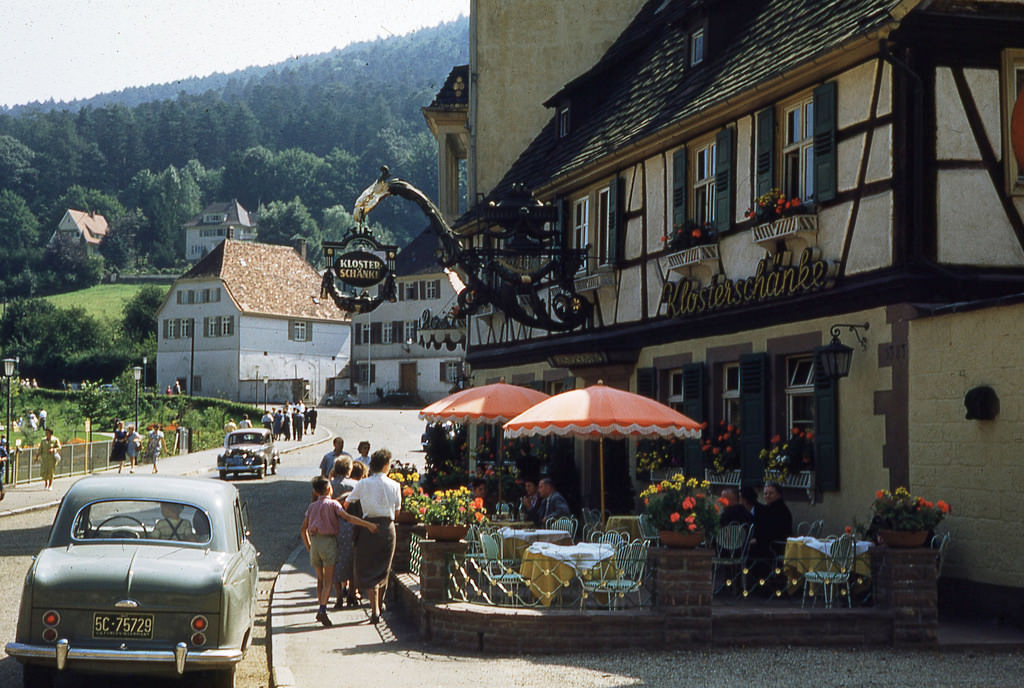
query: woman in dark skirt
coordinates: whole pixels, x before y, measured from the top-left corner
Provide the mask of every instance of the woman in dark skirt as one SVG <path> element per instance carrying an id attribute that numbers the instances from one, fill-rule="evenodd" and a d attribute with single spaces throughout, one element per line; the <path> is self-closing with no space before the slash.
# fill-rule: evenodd
<path id="1" fill-rule="evenodd" d="M 359 481 L 347 498 L 346 503 L 359 502 L 364 519 L 378 525 L 377 533 L 361 533 L 355 542 L 354 569 L 356 585 L 371 605 L 371 623 L 378 624 L 382 600 L 387 584 L 395 548 L 394 516 L 401 507 L 401 492 L 399 484 L 387 476 L 392 456 L 388 450 L 380 449 L 370 457 L 370 476 Z"/>
<path id="2" fill-rule="evenodd" d="M 114 432 L 109 461 L 118 464 L 118 472 L 120 473 L 126 458 L 128 434 L 124 428 L 124 422 L 119 420 L 116 425 L 116 428 Z"/>

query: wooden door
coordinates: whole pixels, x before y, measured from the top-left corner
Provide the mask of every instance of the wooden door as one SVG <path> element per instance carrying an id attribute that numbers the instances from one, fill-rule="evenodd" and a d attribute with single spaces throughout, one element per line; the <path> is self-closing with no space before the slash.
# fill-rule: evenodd
<path id="1" fill-rule="evenodd" d="M 404 393 L 415 394 L 417 390 L 417 366 L 416 362 L 409 362 L 407 363 L 400 363 L 399 380 L 399 391 Z"/>

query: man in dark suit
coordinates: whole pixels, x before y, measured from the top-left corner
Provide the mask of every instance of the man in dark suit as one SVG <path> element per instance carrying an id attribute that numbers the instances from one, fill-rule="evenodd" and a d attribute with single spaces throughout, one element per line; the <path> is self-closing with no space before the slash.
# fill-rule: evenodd
<path id="1" fill-rule="evenodd" d="M 753 520 L 753 516 L 749 509 L 743 506 L 740 502 L 740 497 L 738 489 L 732 486 L 723 488 L 720 499 L 724 501 L 723 509 L 720 514 L 720 525 L 723 526 L 735 524 L 750 524 Z"/>
<path id="2" fill-rule="evenodd" d="M 537 510 L 537 518 L 536 522 L 539 527 L 543 525 L 548 519 L 560 516 L 567 516 L 571 513 L 567 502 L 563 496 L 556 490 L 551 479 L 546 477 L 541 479 L 538 485 L 538 493 L 541 499 L 539 507 Z"/>

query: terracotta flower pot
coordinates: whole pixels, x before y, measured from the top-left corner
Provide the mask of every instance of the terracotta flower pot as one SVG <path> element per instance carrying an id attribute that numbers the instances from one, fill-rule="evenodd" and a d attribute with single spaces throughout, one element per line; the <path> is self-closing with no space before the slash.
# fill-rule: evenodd
<path id="1" fill-rule="evenodd" d="M 468 530 L 468 526 L 464 525 L 426 525 L 426 532 L 427 539 L 453 542 L 461 540 L 466 534 Z"/>
<path id="2" fill-rule="evenodd" d="M 700 530 L 691 532 L 663 531 L 659 531 L 659 537 L 664 546 L 674 548 L 686 548 L 690 549 L 695 548 L 703 541 L 704 537 L 703 531 Z"/>
<path id="3" fill-rule="evenodd" d="M 898 548 L 910 548 L 923 546 L 928 537 L 928 531 L 921 530 L 917 531 L 878 530 L 879 535 L 885 544 L 891 547 Z"/>
<path id="4" fill-rule="evenodd" d="M 410 512 L 403 511 L 399 511 L 395 519 L 397 523 L 404 524 L 414 524 L 418 522 L 419 518 L 417 514 Z"/>

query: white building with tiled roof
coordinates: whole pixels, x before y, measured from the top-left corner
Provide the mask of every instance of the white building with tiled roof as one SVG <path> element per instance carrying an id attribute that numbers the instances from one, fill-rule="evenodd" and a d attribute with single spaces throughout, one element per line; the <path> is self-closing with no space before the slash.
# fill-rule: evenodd
<path id="1" fill-rule="evenodd" d="M 236 198 L 227 202 L 219 202 L 210 204 L 184 224 L 185 236 L 185 258 L 190 261 L 198 260 L 210 252 L 226 238 L 230 238 L 245 241 L 255 241 L 257 237 L 256 223 Z"/>
<path id="2" fill-rule="evenodd" d="M 69 235 L 83 243 L 90 254 L 97 254 L 100 243 L 109 231 L 108 222 L 102 214 L 73 209 L 67 209 L 50 239 L 50 245 L 60 235 Z"/>
<path id="3" fill-rule="evenodd" d="M 261 403 L 268 397 L 271 404 L 302 398 L 316 402 L 324 395 L 329 380 L 337 377 L 349 362 L 351 323 L 348 315 L 338 310 L 330 300 L 319 299 L 320 274 L 292 247 L 225 239 L 175 282 L 157 314 L 158 324 L 157 382 L 161 389 L 179 383 L 181 389 L 194 395 Z"/>

